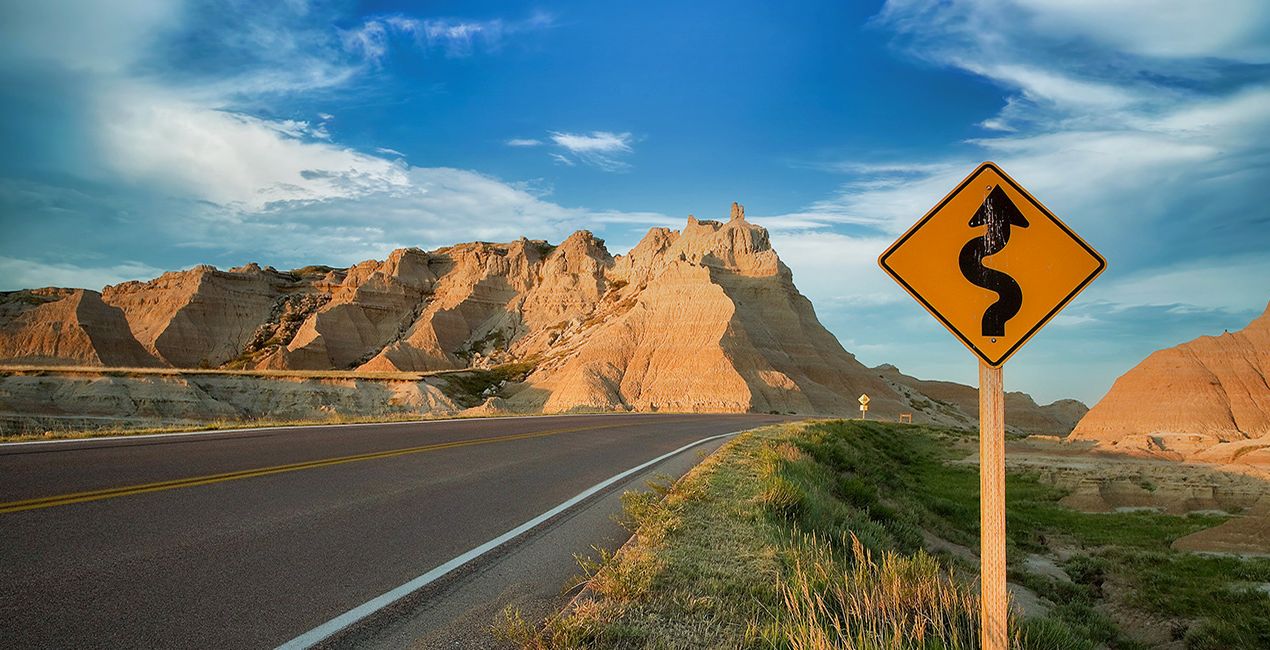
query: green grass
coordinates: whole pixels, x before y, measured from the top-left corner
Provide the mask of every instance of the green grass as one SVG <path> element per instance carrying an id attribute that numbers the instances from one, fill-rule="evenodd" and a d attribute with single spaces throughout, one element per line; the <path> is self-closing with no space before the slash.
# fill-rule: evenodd
<path id="1" fill-rule="evenodd" d="M 478 405 L 485 399 L 487 390 L 498 387 L 502 382 L 513 382 L 522 381 L 536 368 L 537 360 L 530 360 L 505 364 L 486 369 L 467 369 L 460 373 L 451 373 L 445 377 L 447 394 L 466 406 Z"/>
<path id="2" fill-rule="evenodd" d="M 970 648 L 977 647 L 978 604 L 971 584 L 977 564 L 945 553 L 930 555 L 923 547 L 924 532 L 973 549 L 978 545 L 978 468 L 959 463 L 977 444 L 972 435 L 952 429 L 853 420 L 772 426 L 737 437 L 660 497 L 656 494 L 628 495 L 624 501 L 634 537 L 617 555 L 589 565 L 589 595 L 538 630 L 510 611 L 498 629 L 522 647 L 551 648 Z M 1237 585 L 1270 581 L 1270 561 L 1190 555 L 1170 550 L 1172 540 L 1223 521 L 1217 516 L 1187 517 L 1142 512 L 1099 514 L 1076 513 L 1057 504 L 1064 492 L 1028 476 L 1012 475 L 1007 480 L 1008 542 L 1011 581 L 1025 585 L 1056 604 L 1042 617 L 1010 621 L 1014 648 L 1142 648 L 1108 615 L 1113 585 L 1124 593 L 1114 606 L 1132 608 L 1152 619 L 1171 621 L 1173 635 L 1191 648 L 1270 647 L 1270 595 Z M 1062 566 L 1074 580 L 1069 583 L 1026 572 L 1020 562 L 1029 553 L 1052 554 L 1055 546 L 1076 550 Z"/>

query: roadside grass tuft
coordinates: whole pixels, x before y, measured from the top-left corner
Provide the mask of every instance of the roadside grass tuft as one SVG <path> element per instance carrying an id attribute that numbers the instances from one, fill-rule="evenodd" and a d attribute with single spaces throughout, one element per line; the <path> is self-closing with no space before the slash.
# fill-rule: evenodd
<path id="1" fill-rule="evenodd" d="M 848 533 L 833 543 L 806 533 L 795 538 L 789 548 L 792 564 L 788 580 L 781 586 L 783 610 L 780 625 L 784 643 L 796 650 L 817 650 L 825 648 L 868 648 L 937 647 L 949 650 L 978 647 L 978 599 L 972 587 L 958 580 L 933 557 L 921 551 L 909 556 L 895 551 L 884 551 L 878 561 L 855 535 Z"/>

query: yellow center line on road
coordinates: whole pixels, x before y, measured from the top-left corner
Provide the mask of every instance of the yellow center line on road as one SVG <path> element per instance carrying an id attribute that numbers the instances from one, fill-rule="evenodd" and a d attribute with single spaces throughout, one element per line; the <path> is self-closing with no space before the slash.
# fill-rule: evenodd
<path id="1" fill-rule="evenodd" d="M 55 507 L 153 492 L 194 487 L 229 481 L 272 475 L 362 461 L 381 459 L 448 449 L 538 438 L 568 433 L 626 427 L 630 427 L 629 423 L 610 425 L 568 428 L 431 444 L 407 448 L 324 459 L 157 482 L 109 488 L 0 503 L 0 514 Z M 684 422 L 689 420 L 664 421 L 664 424 Z"/>

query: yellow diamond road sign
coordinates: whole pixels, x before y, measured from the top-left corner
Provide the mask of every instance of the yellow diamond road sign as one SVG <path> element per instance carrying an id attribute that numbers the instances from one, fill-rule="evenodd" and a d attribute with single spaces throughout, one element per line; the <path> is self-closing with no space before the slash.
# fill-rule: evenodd
<path id="1" fill-rule="evenodd" d="M 880 256 L 879 265 L 980 358 L 991 366 L 1000 366 L 1083 289 L 1106 267 L 1105 259 L 992 162 L 983 163 Z"/>

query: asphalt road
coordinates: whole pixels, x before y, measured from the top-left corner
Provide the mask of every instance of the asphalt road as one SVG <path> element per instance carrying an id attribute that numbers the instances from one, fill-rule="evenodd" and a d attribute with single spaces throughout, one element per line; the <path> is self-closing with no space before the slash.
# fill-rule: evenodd
<path id="1" fill-rule="evenodd" d="M 0 447 L 0 647 L 276 647 L 524 523 L 607 478 L 707 436 L 749 428 L 780 419 L 761 415 L 654 415 L 650 414 L 467 420 L 312 427 Z M 447 630 L 446 642 L 489 612 L 490 594 L 559 592 L 562 548 L 614 535 L 607 518 L 616 501 L 615 486 L 386 611 L 332 639 L 335 645 L 399 645 Z M 687 452 L 673 460 L 680 472 L 692 463 Z"/>

